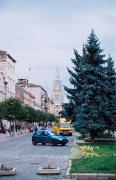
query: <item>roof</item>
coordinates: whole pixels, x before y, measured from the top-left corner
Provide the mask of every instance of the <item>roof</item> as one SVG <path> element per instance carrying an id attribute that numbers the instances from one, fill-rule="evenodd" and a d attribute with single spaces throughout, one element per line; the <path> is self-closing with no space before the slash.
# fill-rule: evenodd
<path id="1" fill-rule="evenodd" d="M 15 87 L 22 90 L 23 92 L 29 95 L 34 99 L 35 99 L 35 96 L 31 94 L 31 93 L 19 86 L 17 85 L 19 84 L 15 84 Z"/>
<path id="2" fill-rule="evenodd" d="M 7 54 L 8 57 L 15 63 L 16 63 L 16 60 L 9 54 Z"/>
<path id="3" fill-rule="evenodd" d="M 6 59 L 8 55 L 9 59 L 11 59 L 15 64 L 16 62 L 16 61 L 11 55 L 6 52 L 8 51 L 4 51 L 0 50 L 0 56 L 2 59 Z"/>
<path id="4" fill-rule="evenodd" d="M 25 93 L 29 95 L 34 99 L 35 99 L 35 96 L 31 94 L 31 93 L 26 90 L 22 88 Z"/>
<path id="5" fill-rule="evenodd" d="M 47 91 L 40 85 L 35 84 L 31 83 L 29 83 L 27 79 L 18 79 L 18 85 L 21 85 L 23 87 L 27 87 L 28 89 L 28 87 L 32 88 L 36 88 L 37 87 L 41 89 L 47 94 Z"/>
<path id="6" fill-rule="evenodd" d="M 42 89 L 46 94 L 48 92 L 40 85 L 35 84 L 31 83 L 30 84 L 29 82 L 27 87 L 38 87 Z"/>

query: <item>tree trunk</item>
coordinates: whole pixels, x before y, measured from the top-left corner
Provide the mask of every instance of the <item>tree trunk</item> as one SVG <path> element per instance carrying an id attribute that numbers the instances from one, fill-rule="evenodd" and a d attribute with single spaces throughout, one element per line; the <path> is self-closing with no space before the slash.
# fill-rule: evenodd
<path id="1" fill-rule="evenodd" d="M 97 131 L 93 129 L 94 130 L 90 130 L 90 132 L 91 142 L 94 143 L 95 141 L 96 136 L 97 138 Z"/>
<path id="2" fill-rule="evenodd" d="M 110 129 L 108 129 L 108 134 L 110 134 Z"/>

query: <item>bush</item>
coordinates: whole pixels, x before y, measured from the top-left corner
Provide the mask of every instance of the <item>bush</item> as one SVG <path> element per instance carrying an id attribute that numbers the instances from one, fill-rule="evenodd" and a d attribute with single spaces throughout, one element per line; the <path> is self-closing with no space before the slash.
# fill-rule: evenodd
<path id="1" fill-rule="evenodd" d="M 77 136 L 77 139 L 82 140 L 86 137 L 85 136 L 81 134 L 82 135 Z"/>
<path id="2" fill-rule="evenodd" d="M 84 133 L 80 133 L 77 137 L 77 139 L 82 140 L 87 138 L 88 139 L 89 138 L 90 140 L 90 138 L 89 134 Z"/>
<path id="3" fill-rule="evenodd" d="M 106 132 L 102 134 L 101 134 L 100 138 L 111 138 L 112 139 L 116 137 L 112 134 L 107 132 Z"/>

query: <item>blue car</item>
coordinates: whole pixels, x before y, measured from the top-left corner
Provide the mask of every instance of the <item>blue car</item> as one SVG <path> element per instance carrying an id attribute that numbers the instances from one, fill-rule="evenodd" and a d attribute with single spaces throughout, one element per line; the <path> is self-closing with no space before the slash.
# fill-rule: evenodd
<path id="1" fill-rule="evenodd" d="M 40 130 L 36 132 L 32 135 L 32 141 L 33 145 L 37 145 L 38 143 L 42 143 L 40 144 L 45 145 L 47 143 L 51 143 L 52 145 L 56 145 L 61 144 L 63 147 L 67 142 L 68 144 L 68 139 L 66 137 L 54 134 L 54 133 L 48 130 Z"/>

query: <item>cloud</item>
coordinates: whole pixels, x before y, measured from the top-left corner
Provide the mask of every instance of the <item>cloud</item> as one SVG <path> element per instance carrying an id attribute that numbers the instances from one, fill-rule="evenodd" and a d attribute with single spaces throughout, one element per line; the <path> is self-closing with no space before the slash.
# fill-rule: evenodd
<path id="1" fill-rule="evenodd" d="M 19 77 L 23 76 L 28 77 L 29 75 L 30 80 L 37 83 L 42 83 L 42 85 L 47 86 L 50 91 L 52 85 L 55 78 L 55 70 L 50 70 L 46 68 L 40 69 L 38 68 L 27 72 L 26 69 L 31 66 L 52 66 L 54 67 L 58 65 L 61 66 L 71 66 L 71 62 L 70 59 L 73 58 L 73 48 L 77 49 L 81 53 L 82 48 L 82 44 L 86 42 L 88 35 L 93 27 L 101 43 L 101 47 L 105 49 L 104 53 L 109 54 L 109 53 L 115 57 L 116 55 L 115 48 L 116 50 L 116 38 L 115 34 L 116 30 L 116 13 L 114 7 L 115 1 L 111 0 L 110 2 L 105 0 L 98 0 L 96 3 L 90 0 L 85 1 L 69 0 L 61 0 L 57 1 L 51 0 L 33 0 L 25 1 L 5 0 L 3 5 L 0 4 L 0 22 L 1 26 L 0 31 L 0 48 L 9 52 L 17 61 L 17 76 Z M 62 81 L 68 84 L 68 79 L 69 77 L 65 67 L 65 70 L 60 69 L 60 73 L 62 77 Z M 44 85 L 47 83 L 49 85 Z"/>

